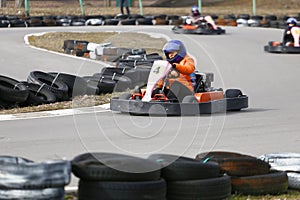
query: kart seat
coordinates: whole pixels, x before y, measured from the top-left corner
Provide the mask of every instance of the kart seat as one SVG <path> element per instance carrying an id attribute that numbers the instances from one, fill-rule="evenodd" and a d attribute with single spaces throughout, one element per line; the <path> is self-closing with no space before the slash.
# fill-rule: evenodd
<path id="1" fill-rule="evenodd" d="M 184 85 L 178 81 L 174 81 L 176 82 L 173 82 L 170 88 L 170 90 L 167 96 L 168 98 L 172 97 L 170 98 L 175 98 L 180 102 L 182 102 L 183 98 L 187 96 L 194 95 L 194 93 L 188 88 Z"/>

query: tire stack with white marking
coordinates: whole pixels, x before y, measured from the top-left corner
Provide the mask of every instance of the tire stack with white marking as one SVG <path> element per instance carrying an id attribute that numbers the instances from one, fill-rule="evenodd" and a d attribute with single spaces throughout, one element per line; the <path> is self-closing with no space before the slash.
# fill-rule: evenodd
<path id="1" fill-rule="evenodd" d="M 300 188 L 300 154 L 298 153 L 269 153 L 271 154 L 260 155 L 262 156 L 258 157 L 271 165 L 271 169 L 273 170 L 286 172 L 288 177 L 288 184 L 289 188 L 299 190 Z"/>
<path id="2" fill-rule="evenodd" d="M 61 160 L 56 160 L 37 163 L 30 160 L 19 157 L 5 156 L 0 156 L 0 167 L 1 171 L 0 182 L 0 199 L 4 200 L 13 199 L 32 200 L 30 199 L 47 200 L 63 200 L 65 193 L 64 188 L 70 181 L 71 166 L 69 161 Z"/>

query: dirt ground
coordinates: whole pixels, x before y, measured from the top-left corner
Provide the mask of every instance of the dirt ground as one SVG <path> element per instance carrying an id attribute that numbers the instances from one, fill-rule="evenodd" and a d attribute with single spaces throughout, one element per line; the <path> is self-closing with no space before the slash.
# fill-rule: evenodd
<path id="1" fill-rule="evenodd" d="M 53 15 L 83 15 L 78 0 L 63 0 L 59 1 L 51 0 L 30 0 L 30 16 Z M 214 14 L 220 16 L 228 14 L 252 14 L 253 9 L 251 0 L 241 0 L 211 1 L 203 1 L 204 2 L 212 2 L 203 4 L 202 11 L 205 14 Z M 257 15 L 263 15 L 272 14 L 280 16 L 282 15 L 297 16 L 300 12 L 300 5 L 299 0 L 256 0 L 257 9 L 256 12 Z M 198 4 L 196 0 L 171 0 L 167 1 L 163 1 L 154 5 L 156 7 L 144 6 L 142 10 L 144 15 L 168 14 L 169 15 L 188 15 L 192 5 Z M 84 15 L 115 15 L 120 13 L 120 9 L 114 4 L 107 8 L 103 3 L 105 1 L 86 0 L 82 0 L 84 5 Z M 13 0 L 9 0 L 5 8 L 0 8 L 0 14 L 11 14 L 24 13 L 24 8 L 15 8 L 15 4 Z M 134 6 L 130 8 L 132 14 L 142 14 L 137 0 Z"/>

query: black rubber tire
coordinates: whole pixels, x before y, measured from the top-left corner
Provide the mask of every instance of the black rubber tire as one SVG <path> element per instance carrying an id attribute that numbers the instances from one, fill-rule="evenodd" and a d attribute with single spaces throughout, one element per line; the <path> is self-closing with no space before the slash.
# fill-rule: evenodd
<path id="1" fill-rule="evenodd" d="M 265 18 L 265 20 L 270 21 L 276 21 L 277 20 L 277 16 L 273 15 L 266 15 Z"/>
<path id="2" fill-rule="evenodd" d="M 159 180 L 161 171 L 160 169 L 160 165 L 154 162 L 149 160 L 126 155 L 110 153 L 87 153 L 76 156 L 71 162 L 72 164 L 72 171 L 74 175 L 83 180 L 94 181 L 144 181 Z M 120 171 L 120 167 L 125 168 L 124 171 Z"/>
<path id="3" fill-rule="evenodd" d="M 2 173 L 0 177 L 0 189 L 40 189 L 54 187 L 62 187 L 66 185 L 70 182 L 71 165 L 69 161 L 51 161 L 36 163 L 32 161 L 20 157 L 6 156 L 0 156 L 0 167 Z"/>
<path id="4" fill-rule="evenodd" d="M 246 195 L 256 195 L 279 194 L 286 193 L 288 188 L 288 178 L 286 173 L 284 172 L 273 172 L 275 173 L 271 173 L 253 176 L 235 177 L 231 177 L 232 191 L 234 193 Z"/>
<path id="5" fill-rule="evenodd" d="M 140 25 L 153 25 L 153 23 L 152 19 L 148 18 L 145 18 L 141 19 L 137 19 L 137 24 Z"/>
<path id="6" fill-rule="evenodd" d="M 125 20 L 121 20 L 120 24 L 123 25 L 136 25 L 136 19 L 123 19 Z"/>
<path id="7" fill-rule="evenodd" d="M 87 79 L 87 77 L 85 77 L 85 81 L 86 79 L 88 83 L 88 85 L 90 88 L 97 87 L 96 91 L 95 91 L 97 95 L 102 94 L 112 93 L 114 90 L 116 83 L 116 81 L 109 79 L 100 79 L 92 76 Z"/>
<path id="8" fill-rule="evenodd" d="M 29 93 L 29 91 L 26 86 L 22 83 L 16 80 L 9 77 L 4 76 L 0 75 L 0 100 L 12 103 L 20 103 L 25 102 L 28 97 Z"/>
<path id="9" fill-rule="evenodd" d="M 68 87 L 68 96 L 70 100 L 75 97 L 77 96 L 84 95 L 87 93 L 87 81 L 80 77 L 75 75 L 63 73 L 49 73 L 49 74 L 54 76 L 57 80 L 64 82 Z"/>
<path id="10" fill-rule="evenodd" d="M 110 200 L 166 200 L 166 182 L 162 179 L 155 181 L 149 181 L 129 182 L 123 181 L 125 182 L 119 182 L 87 181 L 79 180 L 78 198 L 80 200 L 97 200 L 101 199 Z"/>
<path id="11" fill-rule="evenodd" d="M 194 159 L 181 156 L 165 154 L 152 154 L 154 155 L 150 155 L 148 159 L 152 160 L 160 164 L 161 164 L 162 170 L 162 178 L 163 178 L 167 181 L 178 181 L 191 180 L 202 179 L 215 178 L 219 176 L 220 172 L 220 166 L 215 162 L 210 162 L 204 163 L 200 161 Z"/>
<path id="12" fill-rule="evenodd" d="M 95 73 L 93 76 L 98 79 L 101 80 L 111 80 L 116 82 L 115 84 L 114 91 L 117 92 L 122 92 L 127 90 L 128 89 L 132 89 L 132 84 L 131 79 L 127 77 L 124 75 L 112 74 L 114 75 L 104 75 L 101 73 Z"/>
<path id="13" fill-rule="evenodd" d="M 213 151 L 209 152 L 203 152 L 196 155 L 196 159 L 199 160 L 205 160 L 216 159 L 233 158 L 242 158 L 240 157 L 251 158 L 256 159 L 256 157 L 239 153 L 235 152 L 225 151 Z"/>
<path id="14" fill-rule="evenodd" d="M 119 19 L 105 19 L 104 22 L 103 26 L 104 25 L 118 25 L 119 21 Z"/>
<path id="15" fill-rule="evenodd" d="M 176 181 L 172 182 L 168 182 L 167 187 L 167 199 L 170 200 L 206 200 L 214 200 L 227 199 L 231 194 L 231 186 L 230 177 L 225 175 L 225 176 L 215 178 L 198 180 Z"/>
<path id="16" fill-rule="evenodd" d="M 14 189 L 8 190 L 4 189 L 0 189 L 0 199 L 3 200 L 21 200 L 19 199 L 26 200 L 52 200 L 64 200 L 65 192 L 63 187 L 59 187 L 61 188 L 55 188 L 35 189 L 30 189 L 26 190 L 22 189 Z"/>
<path id="17" fill-rule="evenodd" d="M 29 95 L 26 101 L 21 104 L 24 106 L 35 106 L 43 104 L 48 104 L 56 102 L 56 96 L 53 92 L 46 88 L 40 85 L 34 83 L 30 83 L 24 82 L 24 85 L 28 88 L 29 92 L 30 90 Z"/>
<path id="18" fill-rule="evenodd" d="M 209 155 L 209 154 L 204 157 L 200 156 L 199 153 L 196 159 L 201 160 L 210 160 L 219 163 L 219 164 L 221 168 L 221 173 L 225 173 L 231 176 L 250 176 L 255 175 L 266 174 L 270 172 L 270 166 L 268 163 L 254 157 L 248 156 L 243 156 L 245 155 L 240 156 L 237 154 L 228 153 L 227 155 L 221 156 L 212 156 L 213 154 Z"/>
<path id="19" fill-rule="evenodd" d="M 243 95 L 241 91 L 242 90 L 236 89 L 227 89 L 225 92 L 225 98 L 233 98 L 238 97 Z"/>
<path id="20" fill-rule="evenodd" d="M 57 80 L 54 79 L 54 76 L 51 75 L 47 73 L 40 71 L 31 71 L 27 79 L 28 82 L 30 83 L 34 83 L 40 85 L 45 85 L 44 87 L 48 89 L 53 92 L 56 96 L 58 101 L 64 101 L 69 99 L 68 96 L 68 86 L 64 82 Z"/>

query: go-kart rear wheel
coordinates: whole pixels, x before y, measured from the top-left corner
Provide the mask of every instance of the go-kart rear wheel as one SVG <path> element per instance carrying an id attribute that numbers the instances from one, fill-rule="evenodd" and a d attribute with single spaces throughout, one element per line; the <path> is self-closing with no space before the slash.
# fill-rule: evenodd
<path id="1" fill-rule="evenodd" d="M 119 98 L 119 99 L 126 100 L 130 99 L 131 98 L 131 94 L 129 93 L 124 93 L 120 95 Z"/>
<path id="2" fill-rule="evenodd" d="M 242 90 L 236 89 L 230 89 L 226 90 L 225 94 L 225 98 L 233 98 L 238 97 L 243 95 L 241 91 Z"/>
<path id="3" fill-rule="evenodd" d="M 190 95 L 185 97 L 184 97 L 182 101 L 182 103 L 198 103 L 197 99 L 194 95 Z"/>

